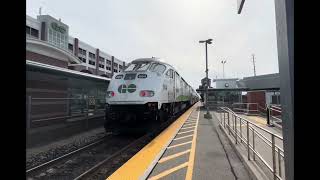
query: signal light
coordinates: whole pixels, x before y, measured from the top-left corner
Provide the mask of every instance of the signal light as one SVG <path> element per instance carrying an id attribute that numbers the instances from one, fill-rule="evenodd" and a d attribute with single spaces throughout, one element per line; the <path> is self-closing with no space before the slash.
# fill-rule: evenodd
<path id="1" fill-rule="evenodd" d="M 148 90 L 144 90 L 140 91 L 140 96 L 143 97 L 150 97 L 154 96 L 154 91 Z"/>

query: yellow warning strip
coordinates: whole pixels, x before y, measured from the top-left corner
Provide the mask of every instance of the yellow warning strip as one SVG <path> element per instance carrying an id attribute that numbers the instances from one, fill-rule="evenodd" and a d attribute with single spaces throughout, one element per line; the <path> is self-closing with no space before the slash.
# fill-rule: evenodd
<path id="1" fill-rule="evenodd" d="M 173 145 L 166 148 L 169 149 L 181 146 L 192 143 L 192 141 L 188 141 L 190 142 L 181 143 L 176 145 Z"/>
<path id="2" fill-rule="evenodd" d="M 171 159 L 173 159 L 182 155 L 186 154 L 190 152 L 190 149 L 182 152 L 181 152 L 168 156 L 161 158 L 158 162 L 158 163 L 162 163 L 167 161 Z"/>
<path id="3" fill-rule="evenodd" d="M 198 105 L 197 103 L 188 110 L 167 128 L 163 131 L 147 145 L 136 154 L 110 176 L 106 179 L 111 180 L 117 180 L 122 179 L 120 180 L 131 179 L 140 179 L 144 174 L 159 154 L 165 147 L 173 138 L 176 134 L 177 130 L 182 126 L 187 119 L 191 113 Z"/>
<path id="4" fill-rule="evenodd" d="M 187 131 L 179 132 L 178 135 L 187 133 L 192 132 L 195 130 L 191 130 Z"/>
<path id="5" fill-rule="evenodd" d="M 190 135 L 189 135 L 177 138 L 176 138 L 172 140 L 177 140 L 189 137 L 193 136 L 193 134 L 192 134 Z"/>
<path id="6" fill-rule="evenodd" d="M 168 175 L 168 174 L 172 174 L 171 173 L 183 168 L 187 166 L 188 164 L 188 162 L 186 162 L 173 168 L 167 170 L 161 173 L 150 178 L 147 179 L 150 180 L 156 180 Z"/>
<path id="7" fill-rule="evenodd" d="M 198 124 L 200 112 L 198 112 L 198 118 L 197 123 L 195 128 L 192 142 L 191 149 L 189 157 L 188 167 L 187 169 L 186 178 L 184 179 L 188 180 L 192 180 L 192 178 L 194 162 L 196 147 L 196 142 L 197 134 Z"/>

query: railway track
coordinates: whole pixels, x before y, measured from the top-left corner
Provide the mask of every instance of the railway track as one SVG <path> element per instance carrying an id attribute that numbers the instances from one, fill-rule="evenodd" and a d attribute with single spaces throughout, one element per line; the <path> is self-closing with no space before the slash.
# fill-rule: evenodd
<path id="1" fill-rule="evenodd" d="M 57 162 L 67 158 L 86 149 L 90 148 L 98 144 L 103 142 L 106 138 L 110 136 L 111 135 L 105 135 L 105 136 L 98 139 L 93 142 L 90 143 L 82 147 L 72 151 L 59 157 L 53 159 L 46 162 L 40 164 L 36 166 L 29 168 L 26 170 L 26 174 L 28 174 L 38 170 L 42 169 L 51 165 Z"/>
<path id="2" fill-rule="evenodd" d="M 26 175 L 28 180 L 45 179 L 55 180 L 68 179 L 72 179 L 76 180 L 83 179 L 104 179 L 110 175 L 118 168 L 153 139 L 157 135 L 164 129 L 172 123 L 175 119 L 181 115 L 181 113 L 173 117 L 151 132 L 139 137 L 108 136 L 108 138 L 104 137 L 88 145 L 57 158 L 32 168 L 26 170 Z"/>

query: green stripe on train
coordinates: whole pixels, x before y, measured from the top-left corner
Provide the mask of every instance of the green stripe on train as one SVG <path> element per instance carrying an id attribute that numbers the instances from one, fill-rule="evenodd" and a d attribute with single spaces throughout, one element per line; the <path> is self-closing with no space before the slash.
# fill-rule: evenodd
<path id="1" fill-rule="evenodd" d="M 177 97 L 176 100 L 179 101 L 186 101 L 190 100 L 190 96 L 185 96 L 181 95 Z"/>

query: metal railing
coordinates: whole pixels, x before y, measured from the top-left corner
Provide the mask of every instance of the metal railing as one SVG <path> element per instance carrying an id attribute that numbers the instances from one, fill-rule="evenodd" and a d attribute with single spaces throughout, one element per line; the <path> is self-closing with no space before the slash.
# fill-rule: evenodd
<path id="1" fill-rule="evenodd" d="M 243 113 L 247 115 L 255 115 L 259 114 L 259 104 L 257 103 L 233 103 L 232 106 L 232 110 L 236 111 L 238 113 Z"/>
<path id="2" fill-rule="evenodd" d="M 104 104 L 105 99 L 97 98 L 33 98 L 32 96 L 28 96 L 26 102 L 26 121 L 27 133 L 30 128 L 32 128 L 34 123 L 42 123 L 40 122 L 48 123 L 52 122 L 56 120 L 64 120 L 64 122 L 67 120 L 71 120 L 75 118 L 81 118 L 86 121 L 86 127 L 88 127 L 88 122 L 91 117 L 101 117 L 105 115 L 105 102 Z M 37 106 L 46 106 L 51 107 L 48 105 L 55 105 L 55 107 L 60 107 L 58 106 L 64 105 L 66 108 L 62 110 L 57 110 L 59 115 L 43 115 L 47 117 L 37 118 L 41 114 L 39 111 L 37 115 L 33 114 Z M 99 100 L 102 100 L 102 103 L 99 103 Z"/>
<path id="3" fill-rule="evenodd" d="M 271 104 L 269 107 L 269 116 L 271 120 L 271 123 L 274 125 L 279 125 L 280 123 L 280 127 L 282 122 L 281 115 L 281 106 L 279 105 L 275 105 Z"/>
<path id="4" fill-rule="evenodd" d="M 238 115 L 229 108 L 225 107 L 221 107 L 220 115 L 220 119 L 218 118 L 221 126 L 227 134 L 231 135 L 235 140 L 235 144 L 242 144 L 246 149 L 247 153 L 247 157 L 249 161 L 252 159 L 255 161 L 257 160 L 256 156 L 261 161 L 263 166 L 268 168 L 272 174 L 274 180 L 278 179 L 282 180 L 285 179 L 284 172 L 284 152 L 282 147 L 283 145 L 283 137 L 272 132 L 255 124 L 244 118 Z"/>

